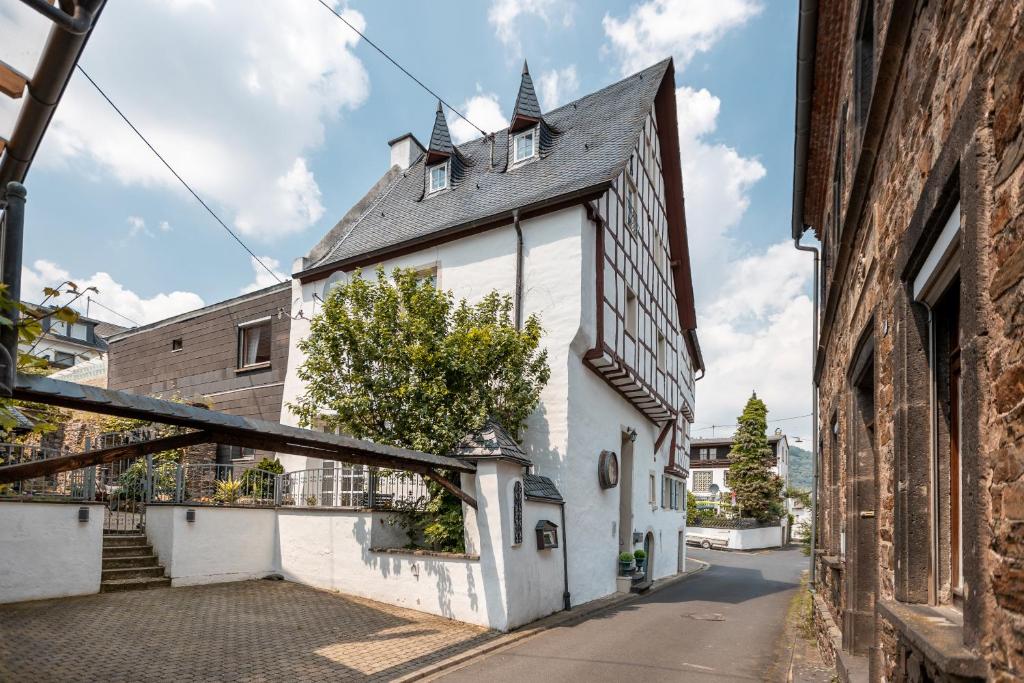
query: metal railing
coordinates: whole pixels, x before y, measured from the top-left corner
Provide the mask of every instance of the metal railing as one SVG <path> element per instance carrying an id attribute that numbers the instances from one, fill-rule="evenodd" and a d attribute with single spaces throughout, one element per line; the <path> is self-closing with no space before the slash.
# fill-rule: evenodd
<path id="1" fill-rule="evenodd" d="M 432 497 L 422 477 L 412 473 L 343 464 L 333 467 L 279 474 L 239 464 L 181 463 L 146 456 L 112 480 L 102 465 L 16 482 L 0 489 L 0 497 L 33 497 L 43 499 L 88 500 L 108 503 L 111 528 L 133 529 L 144 525 L 144 506 L 149 503 L 166 503 L 260 507 L 280 506 L 423 511 Z"/>
<path id="2" fill-rule="evenodd" d="M 0 466 L 11 465 L 44 460 L 61 456 L 67 454 L 60 449 L 40 446 L 36 444 L 0 443 Z"/>
<path id="3" fill-rule="evenodd" d="M 325 507 L 359 509 L 398 510 L 424 510 L 430 499 L 430 494 L 422 477 L 414 473 L 341 464 L 337 467 L 303 470 L 280 475 L 281 481 L 279 505 L 301 507 Z"/>

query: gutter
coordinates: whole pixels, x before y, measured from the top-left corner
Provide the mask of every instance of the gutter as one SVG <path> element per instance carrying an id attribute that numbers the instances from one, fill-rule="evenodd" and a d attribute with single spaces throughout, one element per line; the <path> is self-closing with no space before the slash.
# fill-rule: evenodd
<path id="1" fill-rule="evenodd" d="M 818 0 L 800 0 L 797 57 L 796 100 L 794 158 L 792 221 L 792 237 L 798 240 L 807 227 L 803 221 L 803 213 L 809 146 L 811 106 L 813 96 L 818 17 Z"/>
<path id="2" fill-rule="evenodd" d="M 562 544 L 563 566 L 564 589 L 563 590 L 563 609 L 567 611 L 571 610 L 571 595 L 569 590 L 568 565 L 567 531 L 565 517 L 565 503 L 564 500 L 559 503 L 560 507 L 562 527 Z"/>
<path id="3" fill-rule="evenodd" d="M 818 401 L 819 381 L 819 375 L 815 371 L 812 378 L 812 468 L 810 562 L 809 590 L 814 593 L 816 573 L 815 552 L 817 528 L 817 500 L 820 474 L 818 464 L 819 455 L 818 417 L 819 405 Z M 812 368 L 817 366 L 816 358 L 818 343 L 820 255 L 818 247 L 801 245 L 799 237 L 794 237 L 794 247 L 799 251 L 814 253 L 813 294 L 812 345 L 811 358 Z"/>
<path id="4" fill-rule="evenodd" d="M 51 30 L 37 66 L 28 84 L 26 101 L 22 106 L 10 139 L 0 162 L 0 187 L 6 187 L 10 181 L 23 182 L 46 131 L 94 27 L 107 0 L 78 0 L 73 17 L 54 7 L 44 0 L 20 0 L 26 5 L 55 22 Z"/>

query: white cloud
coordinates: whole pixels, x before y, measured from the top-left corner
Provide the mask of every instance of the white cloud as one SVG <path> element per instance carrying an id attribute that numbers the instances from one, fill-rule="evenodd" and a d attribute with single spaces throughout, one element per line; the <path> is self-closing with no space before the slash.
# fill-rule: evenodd
<path id="1" fill-rule="evenodd" d="M 727 293 L 700 312 L 698 332 L 707 367 L 706 378 L 697 384 L 695 436 L 711 436 L 710 424 L 733 425 L 753 389 L 770 409 L 769 419 L 807 415 L 811 405 L 811 332 L 812 304 L 805 290 L 812 272 L 811 259 L 804 253 L 796 251 L 790 242 L 780 242 L 765 250 L 732 263 L 723 291 Z M 787 434 L 809 435 L 811 430 L 810 418 L 769 424 L 770 430 L 780 426 Z M 728 429 L 714 431 L 718 436 L 732 431 Z"/>
<path id="2" fill-rule="evenodd" d="M 134 238 L 140 234 L 151 235 L 151 234 L 146 228 L 146 224 L 144 219 L 135 215 L 127 217 L 127 222 L 129 226 L 129 237 Z"/>
<path id="3" fill-rule="evenodd" d="M 369 95 L 369 77 L 353 51 L 359 37 L 316 2 L 294 2 L 283 12 L 273 0 L 216 3 L 181 0 L 171 5 L 155 0 L 139 0 L 104 14 L 101 30 L 92 38 L 82 65 L 184 178 L 243 235 L 267 239 L 305 230 L 323 215 L 319 188 L 306 160 L 323 143 L 325 124 L 349 109 L 360 107 Z M 167 188 L 186 198 L 184 189 L 78 73 L 71 82 L 40 155 L 40 164 L 67 166 L 101 181 L 107 175 L 126 185 Z M 358 29 L 366 28 L 363 16 L 351 9 L 344 14 Z"/>
<path id="4" fill-rule="evenodd" d="M 650 0 L 632 8 L 628 17 L 621 21 L 607 13 L 603 20 L 604 31 L 611 43 L 610 48 L 618 57 L 623 75 L 636 72 L 670 55 L 674 57 L 677 69 L 682 72 L 697 53 L 708 51 L 729 30 L 741 25 L 761 11 L 761 4 L 753 0 Z"/>
<path id="5" fill-rule="evenodd" d="M 98 293 L 89 293 L 93 300 L 121 314 L 117 315 L 95 304 L 88 309 L 90 317 L 125 326 L 132 325 L 122 315 L 139 324 L 145 324 L 204 306 L 204 300 L 193 292 L 175 291 L 144 297 L 118 283 L 111 275 L 105 272 L 98 272 L 86 277 L 74 277 L 55 263 L 41 259 L 35 261 L 31 267 L 25 266 L 22 271 L 22 297 L 24 301 L 39 302 L 44 298 L 43 289 L 47 287 L 56 287 L 66 281 L 72 281 L 82 290 L 88 287 L 97 287 Z M 82 297 L 72 306 L 83 314 L 86 310 L 86 297 Z M 67 304 L 71 297 L 65 296 L 55 302 Z"/>
<path id="6" fill-rule="evenodd" d="M 158 228 L 162 232 L 172 232 L 172 227 L 167 220 L 159 222 Z"/>
<path id="7" fill-rule="evenodd" d="M 556 22 L 567 28 L 572 25 L 572 4 L 564 0 L 493 0 L 488 13 L 488 20 L 493 26 L 498 37 L 513 57 L 521 55 L 522 45 L 519 37 L 521 30 L 520 20 L 525 17 L 535 17 L 550 25 Z"/>
<path id="8" fill-rule="evenodd" d="M 245 293 L 265 288 L 276 284 L 280 281 L 285 281 L 291 278 L 280 270 L 280 261 L 268 256 L 259 256 L 259 262 L 256 258 L 250 257 L 250 261 L 254 272 L 254 280 L 250 283 L 241 289 L 241 293 Z M 260 261 L 272 270 L 277 277 L 272 276 L 260 263 Z"/>
<path id="9" fill-rule="evenodd" d="M 579 81 L 575 65 L 570 65 L 561 69 L 554 69 L 542 73 L 539 80 L 540 98 L 543 111 L 548 111 L 568 102 L 575 97 L 579 89 Z"/>
<path id="10" fill-rule="evenodd" d="M 508 126 L 509 122 L 503 113 L 496 94 L 481 92 L 465 101 L 459 109 L 469 120 L 489 133 L 500 130 Z M 480 137 L 480 132 L 460 117 L 453 114 L 449 124 L 450 131 L 453 141 L 457 144 Z"/>

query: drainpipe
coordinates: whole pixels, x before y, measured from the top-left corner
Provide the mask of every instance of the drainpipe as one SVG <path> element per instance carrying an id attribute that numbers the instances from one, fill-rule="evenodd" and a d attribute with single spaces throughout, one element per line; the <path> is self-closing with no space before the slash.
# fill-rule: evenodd
<path id="1" fill-rule="evenodd" d="M 21 279 L 26 190 L 24 186 L 17 182 L 9 182 L 6 187 L 0 190 L 0 205 L 4 212 L 2 243 L 2 251 L 0 265 L 0 278 L 7 289 L 7 293 L 15 307 L 2 313 L 9 318 L 12 324 L 8 327 L 0 327 L 0 354 L 3 373 L 0 382 L 5 396 L 11 396 L 15 382 L 18 352 L 18 330 L 19 312 L 16 305 L 21 299 Z"/>
<path id="2" fill-rule="evenodd" d="M 571 597 L 569 589 L 568 568 L 567 555 L 568 557 L 567 546 L 567 532 L 565 518 L 565 503 L 564 499 L 560 504 L 562 531 L 562 546 L 564 587 L 563 594 L 563 609 L 566 611 L 571 610 Z"/>
<path id="3" fill-rule="evenodd" d="M 815 589 L 816 571 L 815 553 L 817 526 L 817 500 L 819 485 L 819 472 L 818 461 L 819 457 L 818 416 L 818 383 L 814 376 L 813 367 L 815 363 L 818 344 L 820 255 L 818 247 L 812 246 L 805 246 L 800 244 L 800 237 L 794 237 L 794 245 L 797 250 L 814 253 L 813 288 L 812 347 L 811 354 L 812 378 L 812 480 L 811 503 L 810 571 L 809 589 L 812 593 Z"/>
<path id="4" fill-rule="evenodd" d="M 517 330 L 522 330 L 523 326 L 523 238 L 520 221 L 520 212 L 518 208 L 513 211 L 513 222 L 516 233 L 517 242 L 516 249 L 516 270 L 515 293 L 515 321 Z"/>
<path id="5" fill-rule="evenodd" d="M 932 461 L 929 469 L 930 489 L 930 505 L 932 549 L 930 560 L 930 571 L 931 575 L 928 587 L 929 599 L 930 604 L 937 604 L 939 573 L 938 559 L 939 537 L 939 499 L 937 493 L 937 484 L 939 480 L 938 465 L 938 441 L 937 437 L 938 417 L 936 412 L 937 400 L 936 363 L 936 339 L 932 306 L 928 302 L 922 301 L 927 310 L 928 318 L 929 403 L 931 430 L 930 440 Z"/>

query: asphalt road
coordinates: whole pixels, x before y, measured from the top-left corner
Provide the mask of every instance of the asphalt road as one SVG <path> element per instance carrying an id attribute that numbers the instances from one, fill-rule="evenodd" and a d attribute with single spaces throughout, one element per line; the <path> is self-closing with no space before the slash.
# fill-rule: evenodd
<path id="1" fill-rule="evenodd" d="M 688 548 L 689 556 L 712 564 L 709 570 L 665 589 L 571 625 L 555 628 L 472 662 L 439 678 L 447 683 L 476 682 L 623 681 L 646 683 L 658 681 L 717 681 L 770 680 L 775 664 L 785 651 L 782 640 L 787 610 L 807 561 L 797 548 L 752 554 Z"/>

